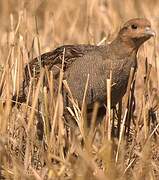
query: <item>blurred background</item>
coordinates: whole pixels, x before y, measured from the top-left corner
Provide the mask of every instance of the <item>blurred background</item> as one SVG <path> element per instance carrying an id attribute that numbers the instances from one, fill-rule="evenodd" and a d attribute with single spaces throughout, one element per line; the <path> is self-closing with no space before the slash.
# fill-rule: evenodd
<path id="1" fill-rule="evenodd" d="M 157 31 L 159 24 L 159 12 L 158 14 L 159 2 L 156 0 L 145 0 L 144 2 L 137 0 L 120 0 L 122 1 L 114 0 L 82 0 L 78 1 L 74 0 L 63 0 L 59 1 L 55 0 L 15 0 L 8 0 L 4 1 L 0 1 L 0 15 L 1 19 L 0 24 L 1 41 L 0 42 L 2 47 L 9 41 L 8 37 L 8 33 L 14 30 L 19 22 L 19 27 L 17 27 L 18 32 L 18 36 L 22 36 L 24 39 L 27 47 L 30 48 L 33 39 L 36 34 L 36 27 L 35 16 L 37 20 L 37 25 L 39 33 L 41 46 L 42 51 L 48 50 L 58 45 L 70 43 L 92 43 L 96 44 L 104 37 L 108 38 L 114 34 L 120 27 L 122 23 L 131 18 L 138 17 L 144 17 L 148 18 L 151 22 L 156 31 Z"/>

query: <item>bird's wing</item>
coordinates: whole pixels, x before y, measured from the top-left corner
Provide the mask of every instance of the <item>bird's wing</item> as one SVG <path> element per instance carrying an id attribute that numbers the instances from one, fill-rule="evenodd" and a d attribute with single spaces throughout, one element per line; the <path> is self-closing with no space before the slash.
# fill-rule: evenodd
<path id="1" fill-rule="evenodd" d="M 45 53 L 40 56 L 36 58 L 35 58 L 26 65 L 25 70 L 25 78 L 26 76 L 29 80 L 31 75 L 32 76 L 38 77 L 40 72 L 40 67 L 45 67 L 46 65 L 48 70 L 52 70 L 56 78 L 59 74 L 59 71 L 62 66 L 62 61 L 64 56 L 64 71 L 79 57 L 81 57 L 85 55 L 87 53 L 95 49 L 96 47 L 98 50 L 98 46 L 88 45 L 65 45 L 60 47 L 50 52 Z"/>

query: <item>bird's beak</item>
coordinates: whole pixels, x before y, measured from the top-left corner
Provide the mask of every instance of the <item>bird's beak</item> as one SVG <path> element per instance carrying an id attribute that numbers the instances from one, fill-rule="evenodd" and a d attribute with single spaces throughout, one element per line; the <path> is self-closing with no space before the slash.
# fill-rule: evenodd
<path id="1" fill-rule="evenodd" d="M 155 31 L 150 28 L 151 27 L 146 27 L 145 30 L 145 34 L 149 36 L 156 36 L 156 35 Z"/>

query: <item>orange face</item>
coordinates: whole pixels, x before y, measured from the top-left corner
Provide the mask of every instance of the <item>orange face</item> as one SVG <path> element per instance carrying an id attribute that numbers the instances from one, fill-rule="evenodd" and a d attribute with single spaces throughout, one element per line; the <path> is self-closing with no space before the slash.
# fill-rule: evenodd
<path id="1" fill-rule="evenodd" d="M 139 42 L 139 44 L 140 44 L 149 39 L 150 37 L 155 36 L 155 32 L 151 29 L 151 25 L 149 21 L 147 19 L 141 18 L 138 18 L 130 20 L 129 21 L 125 23 L 123 27 L 120 31 L 119 34 L 121 35 L 119 36 L 125 39 L 129 39 L 133 40 L 137 42 Z"/>

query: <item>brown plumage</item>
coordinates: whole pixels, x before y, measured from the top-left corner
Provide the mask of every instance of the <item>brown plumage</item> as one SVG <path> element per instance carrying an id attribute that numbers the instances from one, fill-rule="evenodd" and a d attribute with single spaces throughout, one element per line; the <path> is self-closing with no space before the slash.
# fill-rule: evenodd
<path id="1" fill-rule="evenodd" d="M 86 80 L 89 73 L 89 80 L 86 99 L 88 107 L 92 107 L 93 103 L 97 100 L 102 106 L 106 101 L 106 80 L 109 76 L 111 69 L 112 71 L 112 97 L 111 101 L 113 106 L 117 104 L 126 92 L 127 84 L 131 67 L 137 68 L 137 60 L 136 56 L 140 46 L 151 37 L 154 36 L 154 32 L 151 28 L 151 24 L 147 19 L 141 18 L 135 18 L 137 19 L 132 19 L 125 23 L 119 32 L 116 38 L 109 44 L 100 46 L 90 45 L 65 45 L 58 48 L 50 52 L 41 55 L 41 66 L 47 66 L 48 69 L 53 72 L 55 79 L 58 79 L 59 75 L 59 68 L 61 68 L 64 48 L 65 50 L 64 73 L 64 79 L 66 79 L 73 95 L 75 99 L 77 99 L 81 106 L 85 87 Z M 29 70 L 33 76 L 33 68 L 37 78 L 39 76 L 40 68 L 39 63 L 37 58 L 35 58 L 26 66 L 25 70 L 26 76 L 24 81 L 25 86 L 27 86 L 30 79 Z"/>

